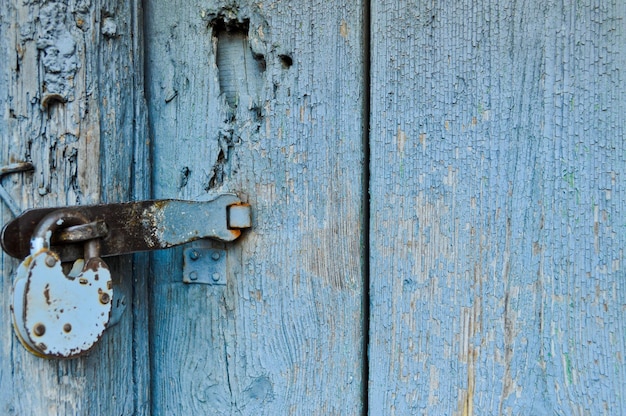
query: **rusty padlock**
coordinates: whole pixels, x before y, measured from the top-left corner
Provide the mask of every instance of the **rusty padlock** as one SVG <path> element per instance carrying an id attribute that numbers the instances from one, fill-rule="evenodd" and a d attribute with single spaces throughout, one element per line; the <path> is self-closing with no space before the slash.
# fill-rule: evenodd
<path id="1" fill-rule="evenodd" d="M 46 358 L 72 358 L 87 353 L 101 337 L 109 322 L 113 295 L 111 275 L 108 267 L 99 256 L 99 245 L 97 240 L 90 240 L 85 244 L 84 263 L 78 259 L 69 275 L 64 273 L 59 256 L 50 249 L 50 241 L 53 233 L 61 227 L 89 223 L 88 219 L 83 215 L 75 211 L 61 209 L 53 212 L 41 220 L 32 235 L 30 254 L 19 266 L 14 284 L 12 311 L 14 329 L 19 339 L 26 349 L 35 355 Z"/>

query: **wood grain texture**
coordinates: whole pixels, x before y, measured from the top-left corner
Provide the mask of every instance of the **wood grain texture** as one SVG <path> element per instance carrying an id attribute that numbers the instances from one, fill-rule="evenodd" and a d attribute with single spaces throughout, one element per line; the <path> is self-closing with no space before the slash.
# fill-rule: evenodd
<path id="1" fill-rule="evenodd" d="M 233 191 L 252 204 L 254 227 L 228 248 L 227 286 L 186 285 L 182 283 L 182 250 L 172 250 L 154 255 L 151 317 L 153 408 L 167 414 L 358 414 L 362 406 L 362 243 L 363 101 L 365 92 L 363 79 L 362 6 L 357 1 L 340 7 L 324 1 L 204 2 L 149 1 L 146 9 L 148 88 L 154 162 L 154 197 L 203 199 L 216 192 Z M 219 20 L 227 26 L 249 25 L 246 34 L 221 37 L 216 29 Z M 230 59 L 244 65 L 227 65 Z M 251 55 L 257 66 L 247 61 Z"/>
<path id="2" fill-rule="evenodd" d="M 5 1 L 0 4 L 0 138 L 2 144 L 2 164 L 24 160 L 33 161 L 35 173 L 13 175 L 3 181 L 21 208 L 85 204 L 106 201 L 122 201 L 146 196 L 149 183 L 144 176 L 135 174 L 134 168 L 141 172 L 146 165 L 145 141 L 146 113 L 143 98 L 143 63 L 141 57 L 141 12 L 137 2 L 115 1 Z M 42 414 L 149 414 L 147 359 L 147 318 L 143 301 L 147 293 L 140 284 L 133 289 L 130 278 L 133 265 L 130 258 L 112 259 L 109 264 L 118 281 L 115 287 L 114 303 L 125 304 L 126 311 L 118 325 L 109 329 L 88 357 L 65 361 L 39 359 L 25 351 L 13 334 L 9 311 L 13 274 L 19 262 L 3 255 L 0 306 L 0 413 L 9 415 Z M 9 220 L 11 215 L 3 205 L 1 211 L 3 221 Z"/>
<path id="3" fill-rule="evenodd" d="M 429 415 L 514 414 L 604 415 L 626 413 L 626 324 L 624 265 L 625 143 L 626 96 L 623 88 L 626 44 L 624 3 L 615 1 L 533 2 L 504 1 L 410 2 L 374 2 L 372 11 L 371 246 L 371 326 L 369 398 L 370 414 Z"/>

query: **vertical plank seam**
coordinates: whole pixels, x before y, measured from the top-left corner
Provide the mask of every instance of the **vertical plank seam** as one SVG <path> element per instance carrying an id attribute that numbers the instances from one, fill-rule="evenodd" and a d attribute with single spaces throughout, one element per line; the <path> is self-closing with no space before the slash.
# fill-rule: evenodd
<path id="1" fill-rule="evenodd" d="M 362 181 L 362 224 L 363 229 L 362 244 L 363 285 L 362 294 L 362 319 L 363 323 L 362 364 L 362 415 L 367 416 L 369 412 L 369 352 L 370 330 L 370 205 L 370 142 L 371 82 L 371 49 L 371 0 L 366 0 L 363 4 L 363 88 L 362 144 L 363 158 Z"/>
<path id="2" fill-rule="evenodd" d="M 151 147 L 147 143 L 148 135 L 147 104 L 145 98 L 145 27 L 143 15 L 144 2 L 140 0 L 134 0 L 131 4 L 131 19 L 133 62 L 133 137 L 131 179 L 131 195 L 134 200 L 151 198 L 152 194 L 152 168 Z M 152 415 L 152 357 L 149 340 L 151 326 L 149 322 L 149 315 L 150 299 L 147 293 L 147 283 L 150 264 L 149 254 L 145 253 L 134 254 L 132 260 L 132 273 L 133 279 L 131 297 L 133 327 L 132 331 L 133 355 L 133 384 L 134 416 Z"/>

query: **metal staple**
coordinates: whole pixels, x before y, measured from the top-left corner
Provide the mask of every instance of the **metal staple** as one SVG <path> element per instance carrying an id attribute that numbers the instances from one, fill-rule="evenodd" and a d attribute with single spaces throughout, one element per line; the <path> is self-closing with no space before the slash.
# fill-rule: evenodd
<path id="1" fill-rule="evenodd" d="M 1 182 L 4 176 L 13 173 L 28 171 L 33 170 L 34 168 L 33 164 L 29 162 L 17 162 L 0 168 L 0 197 L 7 206 L 12 213 L 16 217 L 22 212 L 16 203 L 3 186 Z"/>

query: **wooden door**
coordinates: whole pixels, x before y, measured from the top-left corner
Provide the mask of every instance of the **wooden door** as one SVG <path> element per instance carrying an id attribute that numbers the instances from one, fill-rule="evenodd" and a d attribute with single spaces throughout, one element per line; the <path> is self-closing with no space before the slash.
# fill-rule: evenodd
<path id="1" fill-rule="evenodd" d="M 593 415 L 625 413 L 626 298 L 623 259 L 624 241 L 625 113 L 626 97 L 623 74 L 626 54 L 624 2 L 558 2 L 534 1 L 374 2 L 371 13 L 371 229 L 369 410 L 371 414 L 488 415 Z"/>
<path id="2" fill-rule="evenodd" d="M 131 36 L 142 32 L 139 2 L 122 0 L 64 1 L 11 1 L 0 1 L 0 137 L 2 166 L 23 161 L 33 162 L 34 170 L 5 177 L 2 184 L 21 209 L 48 206 L 59 206 L 145 199 L 149 196 L 146 149 L 146 122 L 143 101 L 143 67 L 141 37 Z M 125 311 L 119 323 L 110 329 L 88 357 L 65 361 L 40 359 L 28 353 L 13 334 L 10 315 L 12 279 L 19 262 L 3 254 L 0 291 L 0 413 L 6 415 L 113 415 L 148 414 L 148 362 L 146 267 L 141 255 L 133 262 L 130 256 L 108 259 L 115 281 L 114 306 Z M 13 217 L 3 202 L 0 207 L 3 224 Z"/>
<path id="3" fill-rule="evenodd" d="M 25 159 L 34 163 L 35 172 L 16 176 L 5 183 L 22 207 L 64 205 L 149 198 L 207 199 L 217 192 L 235 192 L 254 207 L 254 228 L 228 250 L 226 285 L 189 285 L 182 283 L 182 248 L 154 254 L 148 264 L 144 255 L 108 260 L 119 279 L 114 300 L 126 308 L 119 324 L 109 329 L 89 357 L 66 361 L 46 361 L 27 354 L 12 334 L 8 317 L 12 276 L 18 262 L 3 256 L 1 403 L 4 414 L 223 414 L 235 412 L 277 414 L 296 412 L 358 413 L 362 407 L 363 333 L 363 172 L 364 138 L 363 17 L 361 4 L 337 8 L 328 3 L 302 5 L 295 1 L 266 4 L 147 2 L 145 20 L 140 3 L 108 1 L 12 2 L 1 5 L 2 62 L 3 117 L 1 127 L 5 163 Z M 4 209 L 4 222 L 12 216 Z"/>
<path id="4" fill-rule="evenodd" d="M 13 335 L 8 318 L 12 277 L 18 262 L 2 256 L 0 343 L 0 414 L 268 414 L 446 414 L 625 414 L 626 338 L 623 251 L 625 93 L 622 73 L 626 65 L 625 6 L 620 2 L 458 1 L 439 4 L 431 1 L 314 2 L 288 1 L 34 1 L 0 3 L 0 135 L 2 164 L 31 160 L 35 170 L 6 177 L 2 183 L 21 208 L 156 198 L 207 199 L 219 192 L 234 192 L 253 206 L 253 228 L 232 245 L 197 241 L 189 246 L 224 248 L 228 252 L 225 285 L 183 284 L 183 248 L 109 259 L 116 281 L 116 307 L 126 310 L 88 357 L 67 361 L 46 361 L 27 354 Z M 5 222 L 13 216 L 3 204 L 0 214 Z"/>
<path id="5" fill-rule="evenodd" d="M 150 339 L 153 410 L 169 414 L 359 414 L 362 404 L 363 338 L 363 177 L 364 103 L 362 6 L 357 2 L 338 7 L 329 2 L 228 2 L 148 1 L 145 9 L 147 94 L 153 154 L 153 197 L 201 200 L 216 192 L 235 192 L 253 207 L 253 228 L 238 241 L 227 246 L 228 273 L 226 285 L 187 285 L 182 283 L 182 248 L 160 252 L 152 257 L 151 276 Z"/>

